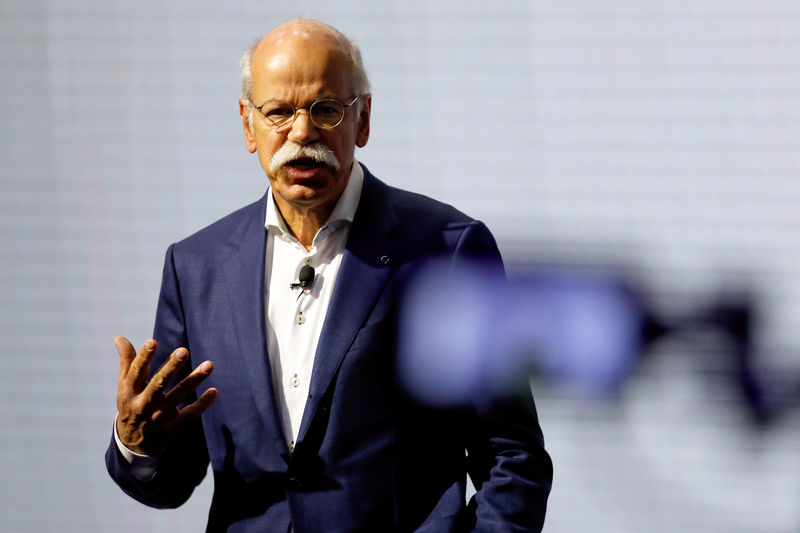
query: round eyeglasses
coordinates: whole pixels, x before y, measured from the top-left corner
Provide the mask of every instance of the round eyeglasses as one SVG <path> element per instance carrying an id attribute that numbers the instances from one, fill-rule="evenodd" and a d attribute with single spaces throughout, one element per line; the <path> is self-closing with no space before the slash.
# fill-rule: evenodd
<path id="1" fill-rule="evenodd" d="M 318 100 L 307 106 L 297 106 L 281 101 L 269 101 L 257 107 L 252 102 L 248 101 L 251 106 L 258 110 L 270 125 L 278 131 L 288 129 L 296 119 L 298 110 L 303 109 L 307 111 L 312 122 L 321 129 L 333 129 L 343 121 L 346 110 L 358 100 L 360 94 L 348 103 L 344 104 L 333 98 Z"/>

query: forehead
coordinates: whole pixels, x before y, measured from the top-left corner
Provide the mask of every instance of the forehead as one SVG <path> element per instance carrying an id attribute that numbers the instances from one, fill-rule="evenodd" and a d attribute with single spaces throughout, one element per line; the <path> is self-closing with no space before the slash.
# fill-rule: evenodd
<path id="1" fill-rule="evenodd" d="M 258 46 L 254 54 L 251 68 L 253 79 L 253 95 L 256 100 L 277 99 L 295 102 L 327 96 L 346 98 L 350 97 L 351 87 L 349 58 L 338 48 L 327 41 L 291 36 L 271 40 Z"/>

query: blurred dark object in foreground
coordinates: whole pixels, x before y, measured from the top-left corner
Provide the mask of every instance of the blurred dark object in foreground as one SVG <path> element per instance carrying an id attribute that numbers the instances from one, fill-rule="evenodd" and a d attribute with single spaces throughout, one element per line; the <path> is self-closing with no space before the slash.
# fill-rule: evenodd
<path id="1" fill-rule="evenodd" d="M 753 297 L 740 291 L 720 294 L 711 301 L 693 301 L 680 316 L 663 317 L 645 304 L 644 292 L 623 275 L 605 270 L 554 268 L 531 268 L 526 274 L 506 281 L 477 264 L 459 267 L 434 261 L 421 271 L 407 293 L 401 319 L 399 373 L 409 390 L 423 401 L 446 406 L 468 402 L 470 398 L 507 389 L 534 372 L 565 393 L 593 399 L 614 398 L 635 371 L 650 346 L 668 336 L 679 336 L 690 343 L 717 343 L 716 349 L 726 352 L 723 376 L 737 386 L 750 417 L 757 423 L 767 422 L 773 412 L 763 384 L 754 370 L 753 326 L 755 317 Z"/>

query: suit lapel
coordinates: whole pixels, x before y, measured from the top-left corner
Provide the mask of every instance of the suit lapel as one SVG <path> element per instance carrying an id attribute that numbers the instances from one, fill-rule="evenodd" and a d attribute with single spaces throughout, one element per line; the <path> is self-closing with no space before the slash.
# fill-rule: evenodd
<path id="1" fill-rule="evenodd" d="M 279 413 L 277 408 L 266 343 L 264 293 L 265 269 L 266 233 L 264 225 L 267 195 L 261 201 L 251 206 L 252 210 L 246 212 L 241 232 L 230 237 L 235 249 L 221 263 L 222 274 L 228 289 L 226 291 L 236 332 L 237 354 L 244 359 L 257 410 L 279 446 L 286 447 Z"/>
<path id="2" fill-rule="evenodd" d="M 388 237 L 389 230 L 397 224 L 397 217 L 384 191 L 385 187 L 364 168 L 365 178 L 357 212 L 350 230 L 341 265 L 316 350 L 308 398 L 299 432 L 298 441 L 302 441 L 321 401 L 358 331 L 366 320 L 393 269 L 392 258 L 398 246 Z"/>

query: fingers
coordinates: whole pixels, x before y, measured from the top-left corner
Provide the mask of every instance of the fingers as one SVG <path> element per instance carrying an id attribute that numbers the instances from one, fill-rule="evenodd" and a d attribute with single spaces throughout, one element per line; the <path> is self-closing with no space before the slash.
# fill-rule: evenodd
<path id="1" fill-rule="evenodd" d="M 128 373 L 129 368 L 136 354 L 133 346 L 127 338 L 119 336 L 114 337 L 114 342 L 120 357 L 120 368 L 118 381 L 121 382 L 124 380 Z"/>
<path id="2" fill-rule="evenodd" d="M 189 375 L 171 389 L 164 399 L 164 405 L 175 406 L 184 401 L 213 371 L 213 363 L 210 361 L 206 361 L 200 365 Z"/>
<path id="3" fill-rule="evenodd" d="M 169 394 L 164 394 L 172 379 L 189 356 L 188 350 L 181 347 L 176 349 L 153 376 L 148 380 L 150 366 L 157 347 L 156 341 L 152 339 L 146 341 L 139 352 L 135 354 L 133 346 L 127 338 L 118 336 L 114 341 L 120 356 L 120 367 L 119 380 L 121 393 L 123 383 L 130 388 L 129 393 L 138 394 L 142 392 L 144 397 L 151 399 L 155 396 L 160 394 L 163 399 L 169 398 L 169 402 L 174 406 L 186 399 L 194 390 L 213 370 L 213 364 L 209 361 L 202 364 L 193 372 L 171 390 Z"/>
<path id="4" fill-rule="evenodd" d="M 149 368 L 157 347 L 156 340 L 150 339 L 144 343 L 142 347 L 130 363 L 125 380 L 128 385 L 137 393 L 143 389 L 147 381 L 149 373 Z"/>
<path id="5" fill-rule="evenodd" d="M 144 391 L 146 395 L 151 396 L 157 393 L 163 393 L 176 373 L 188 358 L 189 354 L 185 348 L 177 348 L 163 364 L 153 376 Z"/>
<path id="6" fill-rule="evenodd" d="M 124 382 L 130 386 L 136 391 L 140 390 L 143 385 L 146 381 L 149 373 L 149 366 L 158 344 L 152 339 L 145 342 L 141 350 L 137 354 L 133 346 L 127 338 L 118 336 L 113 339 L 120 357 L 120 369 L 118 381 L 121 385 Z"/>
<path id="7" fill-rule="evenodd" d="M 180 410 L 179 416 L 183 424 L 198 417 L 210 407 L 216 399 L 218 395 L 218 390 L 215 388 L 208 388 L 196 401 Z"/>

